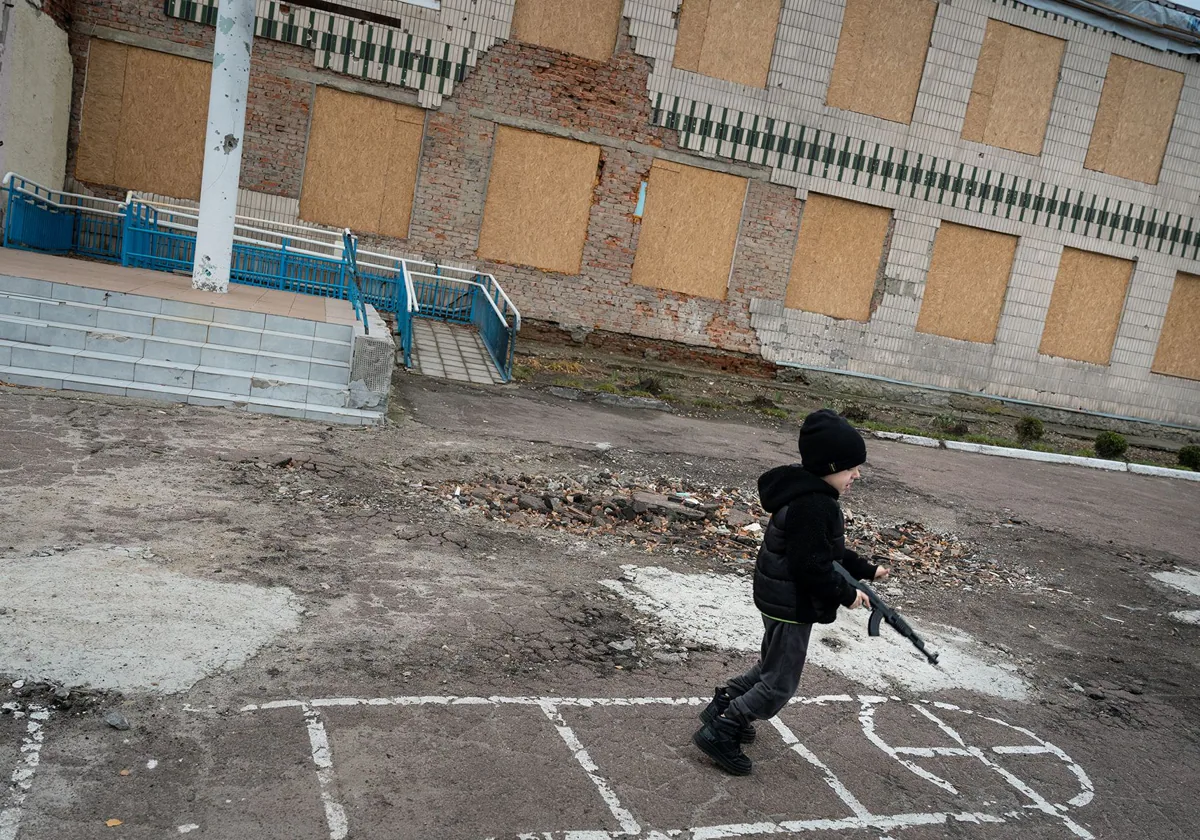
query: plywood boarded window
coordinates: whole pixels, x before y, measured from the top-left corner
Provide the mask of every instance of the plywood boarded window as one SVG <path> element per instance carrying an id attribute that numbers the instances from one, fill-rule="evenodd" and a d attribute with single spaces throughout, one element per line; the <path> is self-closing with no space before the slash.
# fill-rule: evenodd
<path id="1" fill-rule="evenodd" d="M 302 220 L 405 239 L 408 234 L 423 132 L 424 111 L 418 108 L 325 87 L 317 87 L 311 123 L 299 211 Z"/>
<path id="2" fill-rule="evenodd" d="M 920 332 L 980 343 L 990 343 L 994 341 L 1014 260 L 1017 237 L 961 225 L 943 222 L 936 234 L 932 258 L 916 329 Z"/>
<path id="3" fill-rule="evenodd" d="M 673 63 L 674 67 L 729 81 L 760 88 L 766 86 L 780 15 L 781 0 L 683 0 L 678 22 L 678 32 Z"/>
<path id="4" fill-rule="evenodd" d="M 181 198 L 198 199 L 200 194 L 211 69 L 209 63 L 94 39 L 90 41 L 75 175 L 78 180 Z"/>
<path id="5" fill-rule="evenodd" d="M 622 0 L 517 0 L 513 15 L 512 36 L 515 40 L 547 47 L 601 62 L 609 61 L 614 49 L 620 21 Z"/>
<path id="6" fill-rule="evenodd" d="M 1043 354 L 1103 365 L 1109 364 L 1134 263 L 1130 261 L 1070 248 L 1065 248 L 1055 281 L 1039 350 Z"/>
<path id="7" fill-rule="evenodd" d="M 826 102 L 830 106 L 906 124 L 911 122 L 931 36 L 937 6 L 934 0 L 847 0 Z"/>
<path id="8" fill-rule="evenodd" d="M 870 319 L 871 302 L 878 277 L 891 214 L 889 209 L 810 192 L 804 207 L 786 295 L 786 307 L 824 314 L 835 318 L 865 321 Z"/>
<path id="9" fill-rule="evenodd" d="M 594 145 L 501 126 L 497 129 L 478 251 L 479 257 L 567 274 L 579 274 L 597 177 L 600 148 Z"/>
<path id="10" fill-rule="evenodd" d="M 1200 381 L 1200 303 L 1200 276 L 1180 272 L 1176 276 L 1165 320 L 1152 366 L 1153 372 Z"/>
<path id="11" fill-rule="evenodd" d="M 721 300 L 725 300 L 748 182 L 745 178 L 664 161 L 656 160 L 651 167 L 640 235 L 631 279 L 636 284 Z"/>
<path id="12" fill-rule="evenodd" d="M 1113 54 L 1110 60 L 1084 168 L 1150 184 L 1157 183 L 1179 101 L 1184 78 L 1183 74 Z"/>
<path id="13" fill-rule="evenodd" d="M 1066 41 L 1034 32 L 995 20 L 989 20 L 978 62 L 962 133 L 964 139 L 1034 155 L 1041 153 Z"/>

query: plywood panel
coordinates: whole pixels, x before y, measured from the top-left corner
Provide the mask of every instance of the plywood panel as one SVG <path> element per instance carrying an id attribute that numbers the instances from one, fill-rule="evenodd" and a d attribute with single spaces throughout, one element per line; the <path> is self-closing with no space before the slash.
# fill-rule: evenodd
<path id="1" fill-rule="evenodd" d="M 300 217 L 308 221 L 401 238 L 407 238 L 423 134 L 424 114 L 421 109 L 319 86 L 315 99 L 300 204 Z"/>
<path id="2" fill-rule="evenodd" d="M 1041 153 L 1066 41 L 989 19 L 977 67 L 962 133 L 964 139 L 1034 155 Z M 1020 84 L 1013 84 L 1013 79 L 1021 79 Z"/>
<path id="3" fill-rule="evenodd" d="M 656 160 L 651 169 L 632 279 L 636 284 L 721 300 L 725 300 L 747 187 L 746 178 Z"/>
<path id="4" fill-rule="evenodd" d="M 679 13 L 677 35 L 673 63 L 676 68 L 699 73 L 701 65 L 701 57 L 707 31 L 710 8 L 710 0 L 683 0 Z"/>
<path id="5" fill-rule="evenodd" d="M 1153 372 L 1196 380 L 1200 380 L 1200 300 L 1200 276 L 1179 272 L 1176 278 L 1169 303 L 1168 310 L 1152 367 Z"/>
<path id="6" fill-rule="evenodd" d="M 781 0 L 682 0 L 674 63 L 674 67 L 754 87 L 765 88 L 780 16 Z"/>
<path id="7" fill-rule="evenodd" d="M 1150 184 L 1157 183 L 1179 100 L 1184 76 L 1180 73 L 1115 55 L 1110 60 L 1084 168 Z"/>
<path id="8" fill-rule="evenodd" d="M 497 129 L 478 251 L 480 257 L 568 274 L 579 274 L 597 175 L 600 151 L 598 146 L 501 126 Z"/>
<path id="9" fill-rule="evenodd" d="M 527 43 L 536 44 L 602 62 L 608 61 L 614 49 L 620 21 L 622 0 L 517 0 L 512 25 L 512 38 Z"/>
<path id="10" fill-rule="evenodd" d="M 824 314 L 836 318 L 866 321 L 870 319 L 870 306 L 883 254 L 883 248 L 891 216 L 891 210 L 811 192 L 804 206 L 786 297 L 786 307 Z"/>
<path id="11" fill-rule="evenodd" d="M 114 182 L 124 187 L 167 196 L 195 199 L 200 197 L 211 70 L 209 63 L 153 51 L 131 48 L 128 54 Z"/>
<path id="12" fill-rule="evenodd" d="M 1134 263 L 1130 261 L 1066 247 L 1063 252 L 1056 278 L 1039 350 L 1043 354 L 1103 365 L 1109 364 Z"/>
<path id="13" fill-rule="evenodd" d="M 92 38 L 89 45 L 79 145 L 76 155 L 75 177 L 82 181 L 103 184 L 116 184 L 116 154 L 120 132 L 120 122 L 128 52 L 127 46 Z"/>
<path id="14" fill-rule="evenodd" d="M 983 343 L 994 341 L 1013 263 L 1017 237 L 966 226 L 943 222 L 937 233 L 917 325 L 918 332 Z"/>
<path id="15" fill-rule="evenodd" d="M 935 0 L 847 0 L 826 102 L 831 106 L 907 124 L 911 122 L 937 8 Z"/>

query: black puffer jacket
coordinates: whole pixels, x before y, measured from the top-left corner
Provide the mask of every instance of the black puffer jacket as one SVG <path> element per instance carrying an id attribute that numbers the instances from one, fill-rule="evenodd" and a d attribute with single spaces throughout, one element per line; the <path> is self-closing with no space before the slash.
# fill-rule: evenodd
<path id="1" fill-rule="evenodd" d="M 837 559 L 854 577 L 861 580 L 873 578 L 877 567 L 845 547 L 843 514 L 837 501 L 839 494 L 831 485 L 797 465 L 773 468 L 758 479 L 762 507 L 772 514 L 757 559 L 754 582 L 755 604 L 762 613 L 778 620 L 803 623 L 833 623 L 839 605 L 848 606 L 855 601 L 855 589 L 836 572 L 831 563 Z"/>

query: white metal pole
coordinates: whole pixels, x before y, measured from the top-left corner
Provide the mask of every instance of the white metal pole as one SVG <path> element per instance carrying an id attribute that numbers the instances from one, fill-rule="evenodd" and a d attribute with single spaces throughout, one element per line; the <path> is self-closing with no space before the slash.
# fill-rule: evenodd
<path id="1" fill-rule="evenodd" d="M 196 289 L 221 293 L 228 292 L 244 131 L 254 25 L 255 0 L 221 0 L 218 11 L 203 166 L 202 184 L 192 286 Z"/>

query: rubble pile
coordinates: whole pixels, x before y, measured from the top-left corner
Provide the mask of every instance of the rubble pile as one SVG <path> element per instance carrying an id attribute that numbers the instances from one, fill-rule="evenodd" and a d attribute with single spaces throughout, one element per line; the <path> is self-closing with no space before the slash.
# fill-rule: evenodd
<path id="1" fill-rule="evenodd" d="M 480 513 L 488 518 L 526 528 L 551 529 L 593 539 L 607 537 L 648 552 L 698 556 L 734 565 L 752 564 L 769 518 L 750 489 L 716 487 L 675 478 L 626 477 L 605 469 L 593 474 L 551 476 L 522 474 L 514 476 L 491 474 L 470 482 L 429 486 L 448 506 Z M 847 544 L 862 554 L 890 566 L 896 579 L 949 587 L 1020 583 L 1026 580 L 1025 572 L 976 555 L 971 546 L 952 534 L 938 534 L 913 521 L 890 525 L 873 517 L 846 510 Z"/>

